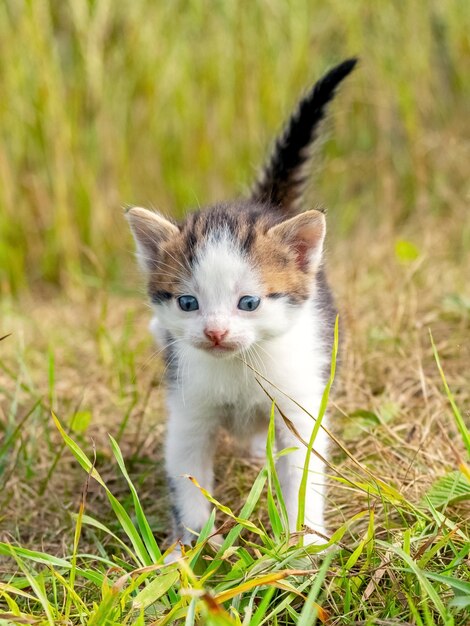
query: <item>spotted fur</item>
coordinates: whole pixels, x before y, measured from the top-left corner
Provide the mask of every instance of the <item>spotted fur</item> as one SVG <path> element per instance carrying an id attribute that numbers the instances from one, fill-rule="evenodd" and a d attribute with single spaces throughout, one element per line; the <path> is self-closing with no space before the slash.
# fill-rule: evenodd
<path id="1" fill-rule="evenodd" d="M 276 415 L 276 438 L 279 449 L 299 444 L 280 416 L 287 415 L 303 439 L 309 441 L 314 421 L 298 406 L 305 406 L 314 417 L 319 409 L 329 362 L 336 313 L 322 263 L 325 221 L 324 213 L 313 210 L 298 213 L 309 146 L 318 134 L 318 126 L 339 83 L 352 69 L 356 61 L 350 60 L 333 69 L 307 94 L 276 145 L 275 151 L 249 199 L 219 204 L 190 214 L 178 224 L 146 209 L 132 208 L 127 215 L 137 246 L 137 257 L 147 276 L 149 296 L 155 311 L 150 330 L 163 347 L 167 361 L 169 422 L 166 444 L 166 461 L 176 533 L 186 543 L 206 524 L 210 506 L 193 484 L 180 478 L 184 474 L 194 475 L 209 492 L 213 486 L 213 442 L 218 428 L 224 427 L 241 440 L 259 440 L 259 432 L 266 429 L 272 403 L 258 383 L 261 379 L 281 411 Z M 306 452 L 301 449 L 280 459 L 279 468 L 291 530 L 296 528 L 298 493 Z M 316 456 L 311 455 L 306 502 L 306 524 L 323 534 L 323 467 Z M 321 456 L 326 456 L 326 437 L 321 430 L 314 445 Z M 179 303 L 180 296 L 189 296 L 197 305 L 186 311 Z M 256 302 L 251 311 L 240 305 L 246 298 Z M 312 534 L 307 541 L 319 540 Z"/>

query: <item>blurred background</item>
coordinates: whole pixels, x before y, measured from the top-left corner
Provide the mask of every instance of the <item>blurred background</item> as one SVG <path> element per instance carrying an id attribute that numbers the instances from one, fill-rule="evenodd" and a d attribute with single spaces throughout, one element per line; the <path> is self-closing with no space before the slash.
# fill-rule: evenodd
<path id="1" fill-rule="evenodd" d="M 212 2 L 134 0 L 126 2 L 71 0 L 7 0 L 0 5 L 0 292 L 3 296 L 52 287 L 67 291 L 98 284 L 120 291 L 136 280 L 129 275 L 131 243 L 122 215 L 122 206 L 139 203 L 180 217 L 187 209 L 239 195 L 247 189 L 300 93 L 330 67 L 348 56 L 357 55 L 362 62 L 335 102 L 312 199 L 327 206 L 336 237 L 350 235 L 362 220 L 373 230 L 386 223 L 395 227 L 411 219 L 420 228 L 432 216 L 461 222 L 453 253 L 458 262 L 459 248 L 470 245 L 468 210 L 468 134 L 470 50 L 470 3 L 460 0 L 371 3 L 364 0 L 261 0 L 257 2 L 220 0 Z"/>

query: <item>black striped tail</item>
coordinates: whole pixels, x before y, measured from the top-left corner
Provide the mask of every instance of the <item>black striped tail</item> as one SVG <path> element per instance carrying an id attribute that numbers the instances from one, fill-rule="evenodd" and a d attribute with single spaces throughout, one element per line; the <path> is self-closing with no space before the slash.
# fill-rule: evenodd
<path id="1" fill-rule="evenodd" d="M 310 156 L 310 147 L 317 138 L 320 123 L 324 119 L 328 103 L 334 98 L 338 86 L 351 72 L 357 63 L 357 59 L 351 58 L 336 66 L 317 82 L 300 102 L 295 112 L 290 119 L 285 130 L 277 140 L 271 158 L 253 188 L 251 198 L 262 203 L 269 203 L 281 208 L 287 217 L 292 216 L 299 212 L 300 204 L 308 179 L 308 173 L 305 168 Z"/>

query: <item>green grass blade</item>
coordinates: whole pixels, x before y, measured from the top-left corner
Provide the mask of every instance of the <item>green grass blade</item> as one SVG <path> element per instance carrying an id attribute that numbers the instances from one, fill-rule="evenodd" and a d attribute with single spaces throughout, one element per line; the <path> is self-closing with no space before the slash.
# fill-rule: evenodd
<path id="1" fill-rule="evenodd" d="M 335 320 L 334 335 L 334 339 L 332 353 L 329 379 L 323 393 L 318 415 L 315 420 L 315 423 L 307 447 L 302 477 L 298 497 L 298 514 L 296 522 L 296 528 L 298 531 L 302 530 L 305 518 L 305 503 L 308 477 L 310 469 L 310 461 L 314 444 L 327 408 L 331 388 L 335 377 L 338 348 L 338 315 Z M 304 543 L 302 534 L 299 539 L 300 546 Z"/>
<path id="2" fill-rule="evenodd" d="M 436 573 L 431 571 L 423 571 L 424 576 L 429 579 L 444 584 L 448 586 L 455 592 L 463 595 L 470 598 L 470 582 L 465 581 L 457 578 L 441 574 Z"/>
<path id="3" fill-rule="evenodd" d="M 264 592 L 263 596 L 249 622 L 249 626 L 259 626 L 262 620 L 265 615 L 271 600 L 276 591 L 275 587 L 270 587 Z M 252 596 L 252 601 L 257 598 L 258 594 L 254 592 Z"/>
<path id="4" fill-rule="evenodd" d="M 193 570 L 198 560 L 200 555 L 204 549 L 208 537 L 212 534 L 215 522 L 216 510 L 217 509 L 213 508 L 209 517 L 206 523 L 200 532 L 194 550 L 191 551 L 190 569 Z"/>
<path id="5" fill-rule="evenodd" d="M 275 403 L 273 402 L 271 408 L 270 418 L 266 446 L 267 472 L 268 476 L 268 511 L 271 524 L 276 537 L 276 542 L 280 541 L 282 533 L 287 537 L 289 533 L 289 525 L 287 511 L 282 491 L 275 464 L 275 455 L 274 451 L 275 443 Z M 279 513 L 276 507 L 274 495 L 275 495 L 279 508 Z"/>
<path id="6" fill-rule="evenodd" d="M 81 534 L 82 525 L 85 508 L 86 494 L 88 487 L 89 476 L 88 474 L 86 483 L 83 490 L 78 514 L 76 519 L 71 564 L 69 583 L 71 592 L 67 594 L 65 609 L 65 620 L 69 620 L 72 601 L 72 597 L 75 591 L 74 587 L 77 567 L 77 559 L 78 547 Z"/>
<path id="7" fill-rule="evenodd" d="M 470 432 L 466 426 L 463 418 L 458 408 L 453 395 L 448 385 L 447 380 L 442 367 L 437 349 L 435 345 L 431 331 L 429 331 L 434 357 L 440 374 L 447 397 L 451 406 L 456 424 L 461 435 L 469 457 L 470 459 Z"/>
<path id="8" fill-rule="evenodd" d="M 105 533 L 111 537 L 116 541 L 132 560 L 138 565 L 140 565 L 140 561 L 136 557 L 134 553 L 124 541 L 114 533 L 105 525 L 91 517 L 87 515 L 83 515 L 82 523 L 95 528 Z"/>
<path id="9" fill-rule="evenodd" d="M 20 558 L 42 564 L 52 568 L 56 567 L 71 570 L 71 563 L 67 560 L 44 553 L 27 549 L 2 542 L 0 542 L 0 555 L 7 556 L 11 556 L 13 551 Z M 100 573 L 87 569 L 77 568 L 76 573 L 99 586 L 102 584 L 103 577 Z"/>
<path id="10" fill-rule="evenodd" d="M 114 455 L 118 463 L 119 467 L 129 486 L 131 492 L 138 525 L 147 550 L 154 563 L 162 560 L 162 555 L 141 505 L 137 492 L 133 484 L 127 471 L 121 451 L 115 439 L 110 434 L 109 436 Z"/>
<path id="11" fill-rule="evenodd" d="M 93 464 L 87 456 L 81 449 L 65 431 L 56 415 L 52 412 L 52 416 L 54 423 L 67 446 L 85 471 L 91 475 L 102 487 L 106 488 L 105 484 L 103 480 L 96 469 Z"/>
<path id="12" fill-rule="evenodd" d="M 141 591 L 137 594 L 133 600 L 133 607 L 139 609 L 145 609 L 149 606 L 154 603 L 165 594 L 176 582 L 179 578 L 179 573 L 177 569 L 164 573 L 160 574 L 153 580 Z"/>
<path id="13" fill-rule="evenodd" d="M 186 476 L 201 492 L 208 501 L 227 516 L 248 530 L 258 535 L 262 536 L 266 533 L 252 522 L 247 519 L 237 516 L 233 512 L 229 507 L 224 505 L 217 500 L 205 489 L 198 482 L 193 476 L 187 475 Z"/>
<path id="14" fill-rule="evenodd" d="M 12 550 L 10 554 L 15 560 L 27 579 L 31 588 L 35 594 L 38 600 L 43 608 L 49 625 L 54 626 L 55 620 L 51 605 L 43 586 L 38 580 L 39 576 L 32 574 L 19 556 L 16 551 Z"/>
<path id="15" fill-rule="evenodd" d="M 105 490 L 113 510 L 124 532 L 125 532 L 132 544 L 136 554 L 141 564 L 146 565 L 150 565 L 153 561 L 147 550 L 130 517 L 124 508 L 111 492 L 87 456 L 75 442 L 66 434 L 57 417 L 52 413 L 54 422 L 65 442 L 80 464 Z"/>
<path id="16" fill-rule="evenodd" d="M 264 467 L 259 473 L 252 486 L 249 494 L 242 508 L 238 517 L 244 520 L 250 517 L 260 498 L 267 479 L 267 471 Z M 220 565 L 222 562 L 219 556 L 223 555 L 225 551 L 231 547 L 237 539 L 244 528 L 241 524 L 238 524 L 230 530 L 222 544 L 217 556 L 209 566 L 204 578 L 209 578 Z"/>
<path id="17" fill-rule="evenodd" d="M 420 584 L 422 589 L 433 603 L 446 626 L 452 626 L 454 621 L 452 616 L 448 610 L 439 594 L 429 581 L 427 576 L 427 572 L 423 571 L 412 558 L 398 546 L 377 540 L 377 544 L 387 549 L 395 552 L 406 564 L 417 578 Z"/>
<path id="18" fill-rule="evenodd" d="M 423 498 L 423 502 L 430 501 L 434 507 L 439 508 L 452 504 L 470 499 L 470 482 L 462 472 L 458 471 L 454 471 L 440 477 L 434 482 L 426 493 Z"/>
<path id="19" fill-rule="evenodd" d="M 184 626 L 195 626 L 195 625 L 197 598 L 193 598 L 190 603 L 187 612 Z"/>
<path id="20" fill-rule="evenodd" d="M 317 617 L 321 617 L 322 621 L 326 621 L 326 613 L 320 608 L 316 602 L 322 586 L 325 580 L 327 572 L 333 558 L 333 554 L 329 553 L 325 557 L 319 570 L 316 575 L 313 583 L 301 612 L 300 617 L 296 626 L 314 626 Z"/>

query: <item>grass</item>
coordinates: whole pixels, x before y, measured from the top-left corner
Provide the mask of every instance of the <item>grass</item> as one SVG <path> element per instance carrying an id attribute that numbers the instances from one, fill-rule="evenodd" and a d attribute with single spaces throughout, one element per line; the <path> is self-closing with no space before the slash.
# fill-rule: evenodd
<path id="1" fill-rule="evenodd" d="M 461 1 L 390 3 L 374 8 L 364 1 L 213 3 L 210 10 L 199 2 L 38 2 L 5 2 L 0 9 L 0 92 L 0 337 L 0 377 L 0 623 L 75 624 L 315 624 L 467 624 L 470 620 L 468 449 L 470 296 L 466 268 L 470 266 L 470 222 L 468 218 L 468 82 L 465 61 L 469 51 L 469 5 Z M 159 553 L 167 550 L 168 505 L 161 460 L 164 425 L 162 370 L 147 334 L 148 312 L 138 291 L 131 243 L 120 209 L 126 203 L 153 205 L 178 216 L 190 206 L 236 195 L 246 187 L 276 130 L 303 87 L 335 62 L 356 53 L 362 66 L 341 92 L 334 108 L 312 199 L 329 207 L 328 267 L 340 309 L 341 367 L 328 404 L 333 432 L 327 509 L 331 548 L 325 556 L 287 540 L 270 436 L 267 465 L 262 469 L 237 456 L 232 441 L 219 441 L 218 482 L 212 502 L 226 539 L 218 553 L 208 543 L 205 531 L 180 564 L 162 567 Z"/>

